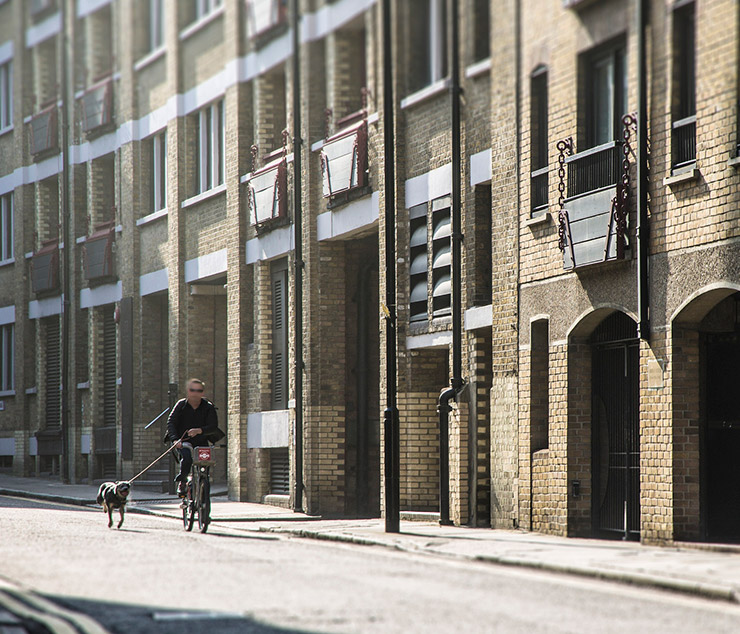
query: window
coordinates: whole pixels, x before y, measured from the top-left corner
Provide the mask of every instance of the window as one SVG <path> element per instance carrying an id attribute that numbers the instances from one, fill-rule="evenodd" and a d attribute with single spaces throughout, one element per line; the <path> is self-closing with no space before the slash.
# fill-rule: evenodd
<path id="1" fill-rule="evenodd" d="M 272 318 L 272 362 L 271 373 L 272 393 L 271 406 L 273 410 L 286 409 L 288 400 L 288 325 L 287 321 L 288 313 L 288 260 L 284 258 L 271 264 Z"/>
<path id="2" fill-rule="evenodd" d="M 447 45 L 445 12 L 446 8 L 446 0 L 410 0 L 409 5 L 410 30 L 409 35 L 411 67 L 409 91 L 415 92 L 447 76 Z"/>
<path id="3" fill-rule="evenodd" d="M 673 132 L 672 141 L 673 168 L 694 162 L 696 158 L 696 108 L 695 85 L 695 17 L 694 4 L 690 3 L 677 9 L 674 13 L 673 46 L 673 57 L 674 61 L 672 110 L 674 117 L 672 123 Z"/>
<path id="4" fill-rule="evenodd" d="M 474 10 L 475 14 L 474 27 L 474 40 L 473 61 L 479 61 L 490 57 L 490 0 L 474 0 Z"/>
<path id="5" fill-rule="evenodd" d="M 0 391 L 10 391 L 14 390 L 14 324 L 0 325 Z"/>
<path id="6" fill-rule="evenodd" d="M 531 196 L 531 208 L 533 212 L 546 210 L 548 202 L 548 77 L 546 68 L 540 67 L 532 74 L 530 85 L 531 89 L 530 116 Z"/>
<path id="7" fill-rule="evenodd" d="M 428 298 L 431 294 L 432 317 L 449 316 L 451 305 L 451 230 L 450 197 L 444 197 L 427 204 L 418 205 L 409 210 L 410 224 L 410 321 L 421 321 L 427 319 L 429 314 Z"/>
<path id="8" fill-rule="evenodd" d="M 532 453 L 549 447 L 549 423 L 548 419 L 549 401 L 549 322 L 545 319 L 531 323 L 530 362 L 530 448 Z"/>
<path id="9" fill-rule="evenodd" d="M 224 125 L 223 100 L 202 109 L 195 117 L 196 137 L 196 193 L 202 193 L 224 182 Z"/>
<path id="10" fill-rule="evenodd" d="M 148 22 L 149 32 L 148 43 L 149 51 L 155 51 L 164 45 L 164 0 L 149 0 L 149 18 Z"/>
<path id="11" fill-rule="evenodd" d="M 14 228 L 13 199 L 13 194 L 9 193 L 0 197 L 0 262 L 6 262 L 12 260 L 14 256 L 13 245 Z"/>
<path id="12" fill-rule="evenodd" d="M 166 208 L 167 204 L 166 176 L 167 170 L 167 157 L 166 130 L 150 138 L 150 156 L 151 194 L 150 198 L 151 210 L 156 211 Z"/>
<path id="13" fill-rule="evenodd" d="M 584 98 L 582 102 L 585 107 L 582 114 L 585 120 L 586 146 L 580 149 L 586 149 L 608 143 L 621 138 L 621 118 L 627 109 L 626 100 L 627 93 L 626 86 L 625 59 L 624 46 L 621 42 L 600 48 L 585 59 L 585 73 Z"/>
<path id="14" fill-rule="evenodd" d="M 196 19 L 200 19 L 205 17 L 223 5 L 223 0 L 195 0 Z"/>
<path id="15" fill-rule="evenodd" d="M 12 126 L 13 122 L 13 102 L 12 85 L 13 83 L 12 60 L 0 65 L 0 130 L 6 129 Z"/>

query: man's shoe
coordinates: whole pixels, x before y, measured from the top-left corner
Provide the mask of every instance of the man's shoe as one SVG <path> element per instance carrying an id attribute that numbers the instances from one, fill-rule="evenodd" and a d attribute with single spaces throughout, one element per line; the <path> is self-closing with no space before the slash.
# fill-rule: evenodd
<path id="1" fill-rule="evenodd" d="M 187 487 L 186 488 L 186 483 L 182 481 L 181 481 L 179 482 L 178 483 L 177 492 L 179 497 L 183 497 L 183 499 L 186 495 Z"/>

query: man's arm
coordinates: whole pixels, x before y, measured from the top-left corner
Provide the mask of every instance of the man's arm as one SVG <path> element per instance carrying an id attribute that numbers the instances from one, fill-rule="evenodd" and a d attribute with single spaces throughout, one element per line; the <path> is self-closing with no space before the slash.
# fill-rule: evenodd
<path id="1" fill-rule="evenodd" d="M 180 399 L 172 409 L 168 418 L 167 427 L 167 433 L 170 441 L 174 442 L 178 440 L 180 436 L 177 428 L 183 406 L 184 399 Z"/>
<path id="2" fill-rule="evenodd" d="M 211 403 L 209 403 L 210 406 L 206 414 L 204 426 L 202 428 L 202 434 L 207 435 L 213 432 L 217 429 L 218 425 L 217 413 L 215 406 Z"/>

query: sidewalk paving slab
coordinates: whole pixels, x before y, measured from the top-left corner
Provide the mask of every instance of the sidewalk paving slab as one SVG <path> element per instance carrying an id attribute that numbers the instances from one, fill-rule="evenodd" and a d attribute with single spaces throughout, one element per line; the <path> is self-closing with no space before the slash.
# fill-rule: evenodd
<path id="1" fill-rule="evenodd" d="M 383 519 L 328 519 L 310 516 L 275 506 L 231 501 L 226 498 L 224 485 L 214 485 L 211 512 L 213 525 L 222 523 L 238 530 L 383 547 L 404 552 L 503 565 L 524 567 L 663 589 L 740 603 L 740 547 L 729 545 L 685 544 L 657 547 L 631 542 L 559 537 L 524 531 L 447 526 L 427 521 L 401 521 L 400 533 L 385 533 Z M 66 485 L 57 480 L 0 475 L 0 495 L 13 495 L 79 505 L 94 505 L 97 488 L 91 485 Z M 180 500 L 166 494 L 138 491 L 134 488 L 128 511 L 181 519 Z"/>

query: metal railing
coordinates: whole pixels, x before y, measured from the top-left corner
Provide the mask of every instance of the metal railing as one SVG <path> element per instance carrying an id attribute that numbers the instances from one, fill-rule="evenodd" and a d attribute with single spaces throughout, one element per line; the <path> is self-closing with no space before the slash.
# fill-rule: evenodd
<path id="1" fill-rule="evenodd" d="M 546 209 L 548 205 L 548 175 L 549 167 L 546 166 L 535 171 L 531 172 L 531 206 L 532 212 L 542 211 Z"/>
<path id="2" fill-rule="evenodd" d="M 569 198 L 614 185 L 619 181 L 621 174 L 621 142 L 613 141 L 584 151 L 566 158 L 566 163 L 568 167 L 568 185 L 567 194 Z"/>
<path id="3" fill-rule="evenodd" d="M 696 161 L 696 116 L 694 115 L 673 122 L 672 129 L 673 168 L 679 167 Z"/>

